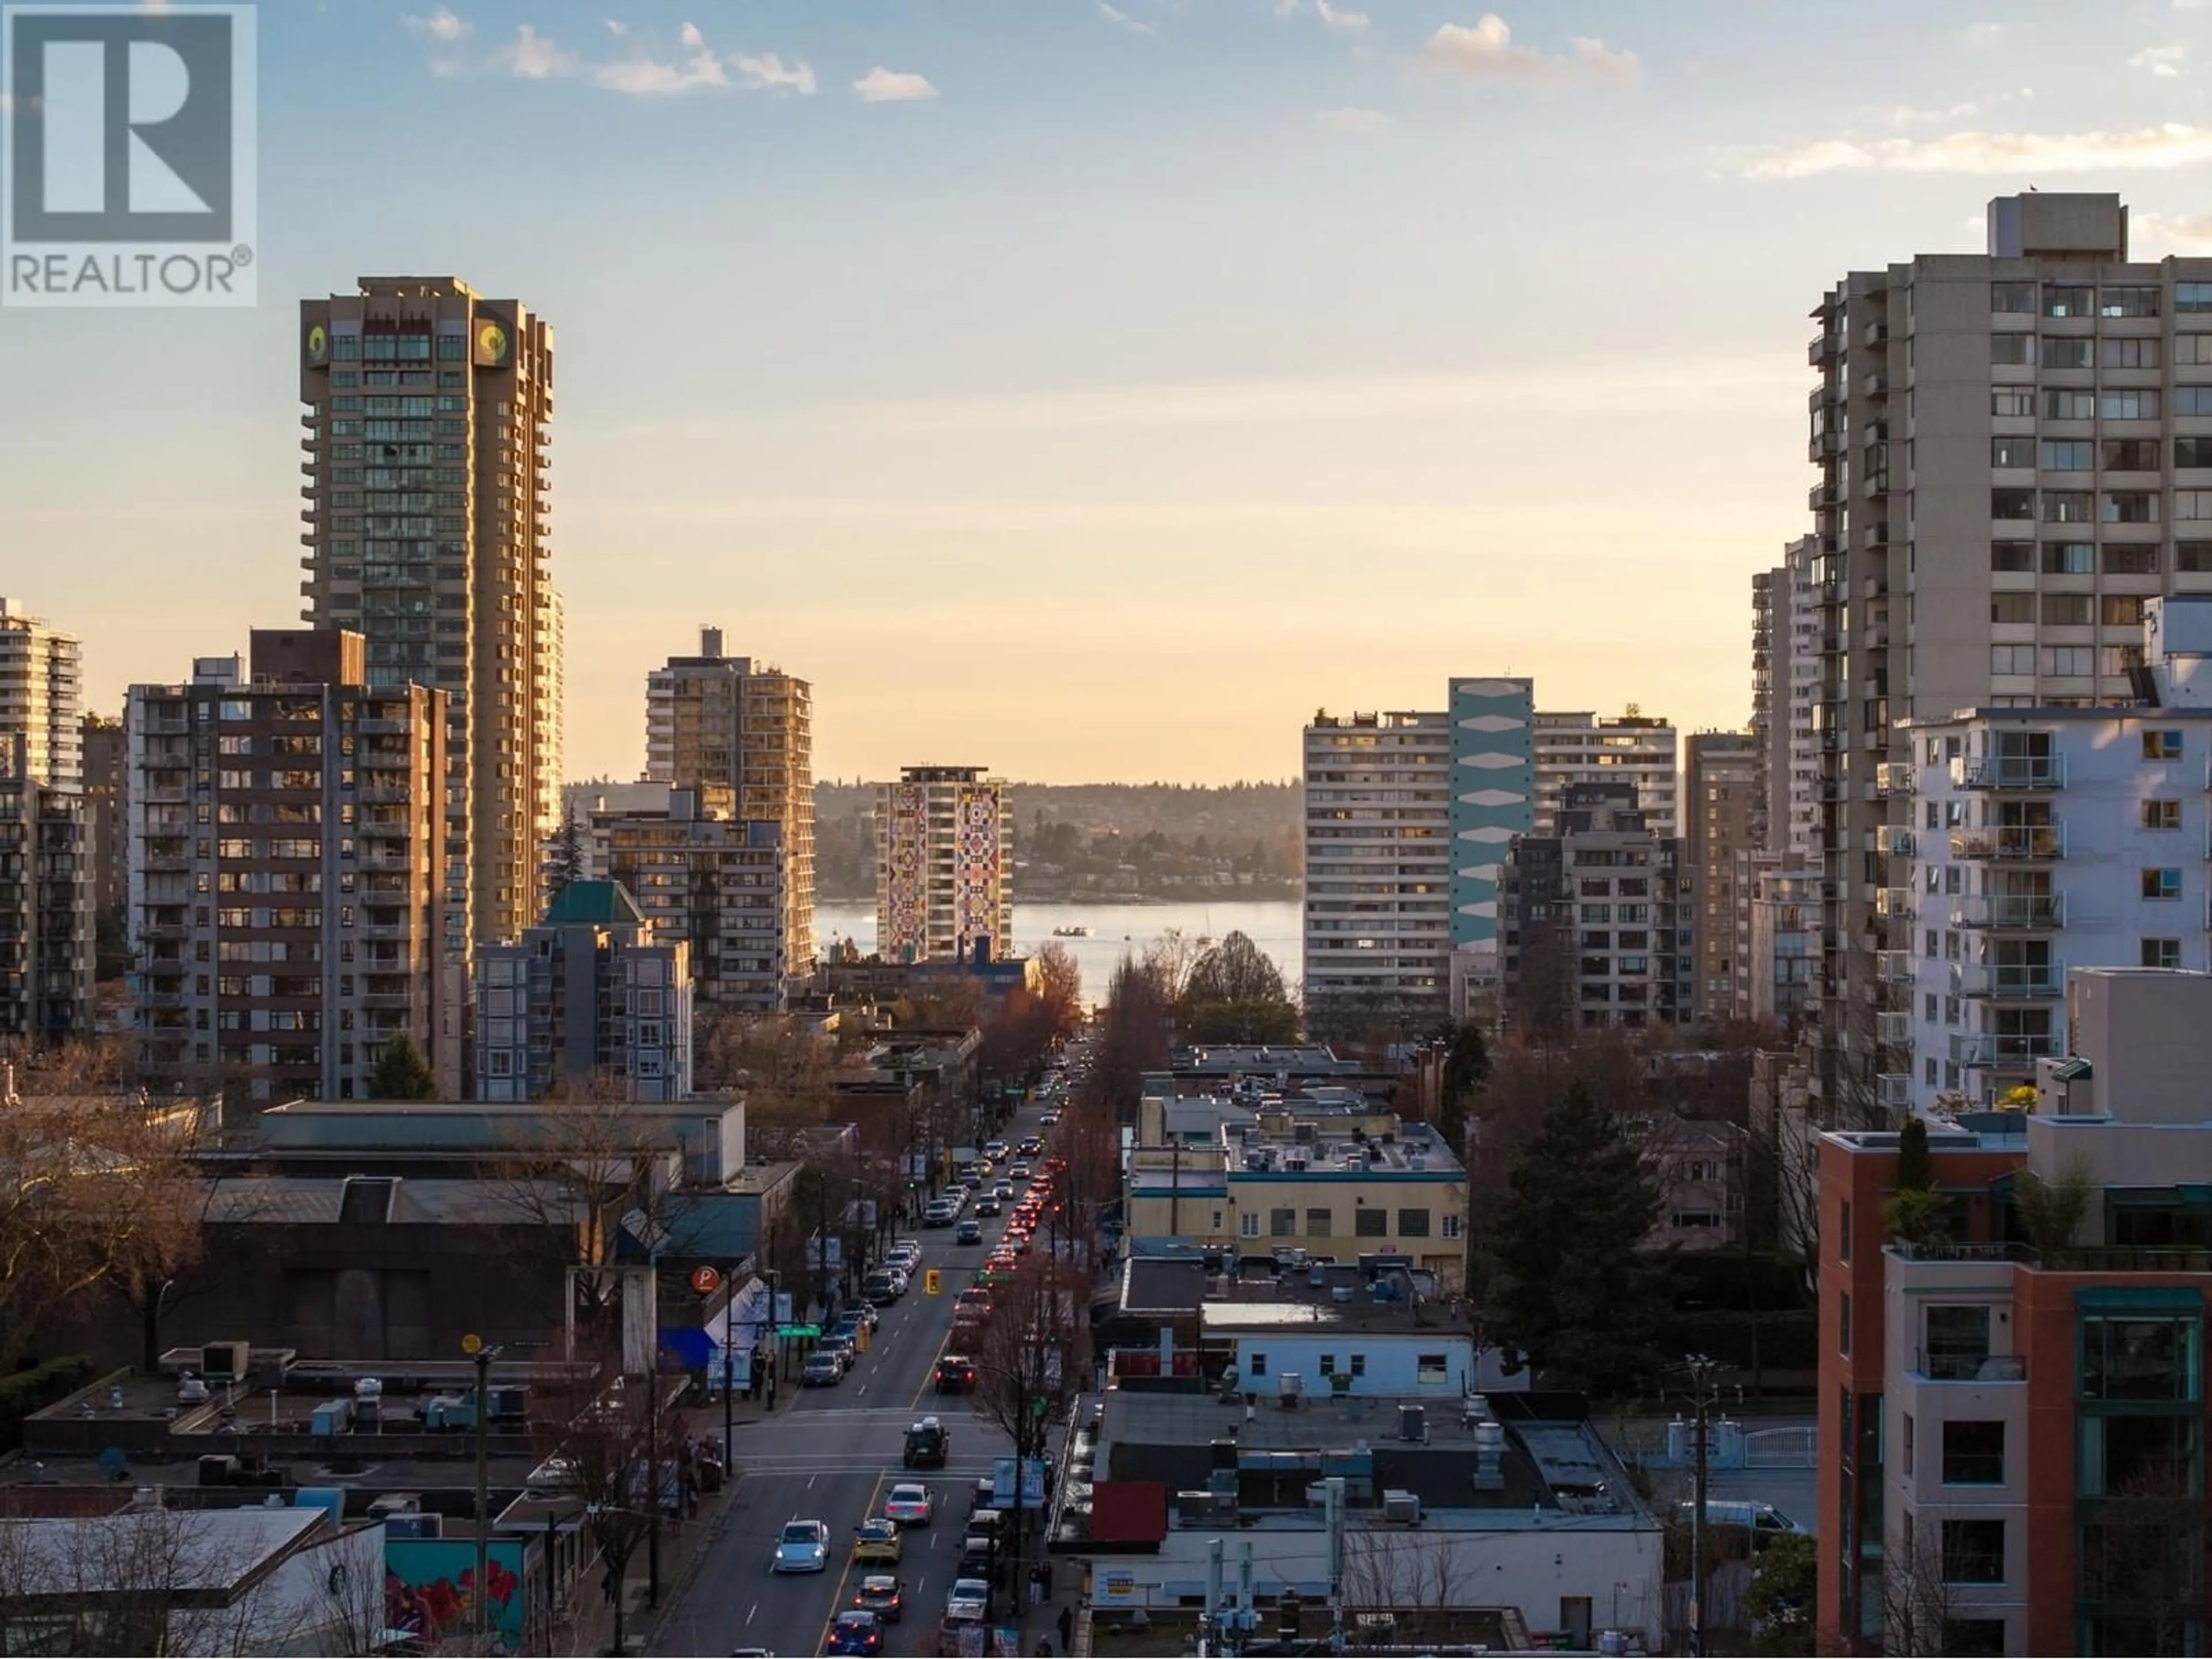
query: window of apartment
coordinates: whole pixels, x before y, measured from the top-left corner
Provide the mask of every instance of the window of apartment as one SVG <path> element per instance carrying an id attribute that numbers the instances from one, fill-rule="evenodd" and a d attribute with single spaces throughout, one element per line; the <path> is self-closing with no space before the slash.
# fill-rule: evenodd
<path id="1" fill-rule="evenodd" d="M 2177 437 L 2174 441 L 2174 465 L 2177 469 L 2212 468 L 2212 437 L 2200 436 Z"/>
<path id="2" fill-rule="evenodd" d="M 1996 282 L 1990 285 L 1990 309 L 1994 314 L 2033 314 L 2035 301 L 2034 285 L 2033 282 Z"/>
<path id="3" fill-rule="evenodd" d="M 2039 458 L 2037 463 L 2042 470 L 2059 471 L 2089 471 L 2094 470 L 2096 463 L 2096 445 L 2091 440 L 2045 440 L 2039 445 Z M 1993 439 L 1993 446 L 2021 442 L 2021 440 Z M 2025 461 L 2000 462 L 1996 465 L 2027 465 Z"/>
<path id="4" fill-rule="evenodd" d="M 1841 1205 L 1838 1255 L 1839 1261 L 1847 1265 L 1851 1260 L 1852 1206 L 1850 1200 L 1845 1199 Z"/>
<path id="5" fill-rule="evenodd" d="M 1991 440 L 1991 465 L 1999 469 L 2027 469 L 2035 466 L 2036 445 L 2033 439 L 2025 435 L 1996 436 Z"/>
<path id="6" fill-rule="evenodd" d="M 2106 439 L 2102 445 L 2102 465 L 2106 471 L 2157 471 L 2160 468 L 2160 445 L 2156 440 L 2147 438 Z"/>
<path id="7" fill-rule="evenodd" d="M 2161 831 L 2178 830 L 2181 828 L 2181 803 L 2177 799 L 2152 799 L 2139 803 L 2141 828 L 2146 830 Z"/>
<path id="8" fill-rule="evenodd" d="M 2212 334 L 2198 332 L 2180 334 L 2174 337 L 2172 362 L 2178 366 L 2212 366 Z"/>
<path id="9" fill-rule="evenodd" d="M 2178 572 L 2194 573 L 2212 572 L 2212 541 L 2187 540 L 2175 542 L 2173 568 Z"/>
<path id="10" fill-rule="evenodd" d="M 2031 521 L 2035 514 L 2035 493 L 2033 489 L 1998 489 L 1991 490 L 1991 520 L 2002 521 Z"/>
<path id="11" fill-rule="evenodd" d="M 1990 338 L 1990 362 L 1997 366 L 2032 366 L 2035 361 L 2035 336 L 2024 332 L 1992 332 Z"/>
<path id="12" fill-rule="evenodd" d="M 1852 1298 L 1848 1291 L 1839 1294 L 1839 1325 L 1838 1337 L 1839 1353 L 1848 1359 L 1851 1351 Z"/>
<path id="13" fill-rule="evenodd" d="M 2212 521 L 2212 489 L 2179 489 L 2174 492 L 2174 517 L 2178 521 L 2196 522 Z"/>
<path id="14" fill-rule="evenodd" d="M 2136 388 L 2105 388 L 2097 394 L 2095 404 L 2098 417 L 2108 420 L 2154 420 L 2160 417 L 2160 395 L 2157 388 L 2139 387 Z"/>
<path id="15" fill-rule="evenodd" d="M 2212 416 L 2212 386 L 2188 386 L 2173 388 L 2172 413 L 2178 417 Z"/>
<path id="16" fill-rule="evenodd" d="M 2212 312 L 2212 283 L 2195 282 L 2180 282 L 2174 285 L 2174 311 L 2178 314 Z"/>
<path id="17" fill-rule="evenodd" d="M 2098 314 L 2104 318 L 2154 318 L 2160 315 L 2160 290 L 2156 285 L 2107 285 L 2101 290 Z"/>
<path id="18" fill-rule="evenodd" d="M 1996 645 L 1990 647 L 1990 671 L 1993 675 L 2015 675 L 2032 676 L 2035 672 L 2036 652 L 2034 647 L 2025 645 Z"/>
<path id="19" fill-rule="evenodd" d="M 1366 1375 L 1366 1358 L 1364 1353 L 1355 1352 L 1350 1355 L 1348 1375 L 1355 1378 L 1363 1377 Z"/>
<path id="20" fill-rule="evenodd" d="M 1440 1236 L 1446 1240 L 1458 1240 L 1462 1235 L 1462 1218 L 1457 1212 L 1448 1211 L 1442 1215 L 1440 1224 Z"/>
<path id="21" fill-rule="evenodd" d="M 1991 544 L 1991 569 L 1996 572 L 2031 573 L 2034 570 L 2035 544 L 2030 542 L 2016 541 L 2001 541 Z"/>
<path id="22" fill-rule="evenodd" d="M 1326 1206 L 1309 1207 L 1306 1212 L 1306 1232 L 1309 1237 L 1323 1237 L 1330 1236 L 1333 1231 L 1333 1210 Z"/>
<path id="23" fill-rule="evenodd" d="M 1270 1212 L 1270 1232 L 1272 1237 L 1288 1237 L 1296 1235 L 1297 1211 L 1291 1207 L 1274 1207 Z"/>
<path id="24" fill-rule="evenodd" d="M 1424 1353 L 1417 1356 L 1416 1369 L 1417 1384 L 1424 1386 L 1442 1386 L 1449 1381 L 1447 1357 L 1441 1353 Z"/>
<path id="25" fill-rule="evenodd" d="M 2140 872 L 2141 896 L 2147 901 L 2179 901 L 2182 894 L 2182 872 L 2177 868 L 2146 868 Z"/>
<path id="26" fill-rule="evenodd" d="M 1431 1231 L 1431 1212 L 1427 1208 L 1401 1207 L 1397 1212 L 1397 1233 L 1400 1237 L 1427 1237 Z"/>
<path id="27" fill-rule="evenodd" d="M 2101 548 L 2100 556 L 2105 574 L 2155 575 L 2160 569 L 2159 548 L 2156 544 L 2107 544 Z"/>
<path id="28" fill-rule="evenodd" d="M 1992 389 L 1991 410 L 1993 418 L 2032 418 L 2034 411 L 2034 392 L 2031 386 L 2000 386 Z"/>
<path id="29" fill-rule="evenodd" d="M 1380 1206 L 1363 1206 L 1357 1209 L 1355 1216 L 1355 1237 L 1382 1237 L 1387 1236 L 1389 1217 L 1387 1210 Z"/>
<path id="30" fill-rule="evenodd" d="M 2093 493 L 2086 490 L 2048 490 L 2041 494 L 2041 515 L 2043 521 L 2052 523 L 2087 523 L 2092 520 L 2095 498 Z"/>
<path id="31" fill-rule="evenodd" d="M 2144 968 L 2172 969 L 2182 966 L 2180 941 L 2177 939 L 2145 937 L 2139 940 L 2139 964 Z"/>
<path id="32" fill-rule="evenodd" d="M 2079 319 L 2094 315 L 2095 309 L 2095 289 L 2085 285 L 2066 285 L 2053 283 L 2045 288 L 2043 314 L 2050 318 Z"/>
<path id="33" fill-rule="evenodd" d="M 2087 369 L 2092 367 L 2092 341 L 2085 337 L 2043 336 L 2041 349 L 2042 362 L 2046 368 L 2056 369 Z"/>
<path id="34" fill-rule="evenodd" d="M 1970 1519 L 1947 1519 L 1941 1522 L 1942 1580 L 1947 1584 L 2002 1584 L 2004 1581 L 2004 1522 L 2001 1520 Z"/>
<path id="35" fill-rule="evenodd" d="M 2041 398 L 2043 416 L 2049 420 L 2087 420 L 2094 418 L 2097 411 L 2096 393 L 2086 389 L 2056 387 L 2043 388 Z"/>
<path id="36" fill-rule="evenodd" d="M 1973 1380 L 1990 1355 L 1990 1309 L 1986 1304 L 1934 1304 L 1924 1309 L 1924 1348 L 1918 1368 L 1926 1376 L 1938 1380 Z"/>
<path id="37" fill-rule="evenodd" d="M 2099 341 L 2098 360 L 2100 366 L 2108 368 L 2148 369 L 2160 367 L 2162 341 L 2154 337 L 2104 337 Z"/>
<path id="38" fill-rule="evenodd" d="M 1247 1211 L 1239 1213 L 1239 1234 L 1241 1237 L 1255 1238 L 1261 1236 L 1261 1218 L 1256 1211 Z"/>
<path id="39" fill-rule="evenodd" d="M 2085 646 L 2067 647 L 2045 647 L 2040 652 L 2040 672 L 2055 677 L 2092 677 L 2095 672 L 2094 647 Z"/>
<path id="40" fill-rule="evenodd" d="M 2132 1311 L 2083 1317 L 2081 1322 L 2081 1370 L 2078 1390 L 2083 1400 L 2189 1402 L 2202 1400 L 2201 1320 L 2197 1314 Z"/>
<path id="41" fill-rule="evenodd" d="M 2041 596 L 2041 622 L 2045 626 L 2088 626 L 2091 621 L 2091 596 L 2084 594 L 2046 593 Z"/>
<path id="42" fill-rule="evenodd" d="M 1942 1481 L 1945 1486 L 2000 1486 L 2005 1483 L 2005 1424 L 2001 1420 L 1948 1419 L 1942 1424 Z"/>
<path id="43" fill-rule="evenodd" d="M 1267 1376 L 1267 1358 L 1263 1352 L 1253 1352 L 1247 1355 L 1247 1374 L 1254 1378 Z"/>

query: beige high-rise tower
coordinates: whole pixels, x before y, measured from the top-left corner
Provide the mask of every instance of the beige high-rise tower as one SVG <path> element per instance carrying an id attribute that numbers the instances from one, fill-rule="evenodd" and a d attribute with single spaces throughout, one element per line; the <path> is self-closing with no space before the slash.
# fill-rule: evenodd
<path id="1" fill-rule="evenodd" d="M 76 636 L 55 629 L 4 597 L 0 597 L 0 733 L 20 734 L 24 739 L 25 775 L 44 786 L 74 789 L 82 784 L 80 645 Z"/>
<path id="2" fill-rule="evenodd" d="M 485 299 L 455 276 L 362 277 L 356 293 L 301 303 L 301 343 L 307 621 L 365 635 L 371 688 L 395 688 L 413 681 L 448 693 L 451 726 L 441 886 L 444 948 L 465 962 L 472 942 L 518 939 L 542 910 L 540 847 L 558 826 L 558 791 L 546 781 L 558 764 L 559 621 L 548 550 L 554 334 L 519 301 Z"/>

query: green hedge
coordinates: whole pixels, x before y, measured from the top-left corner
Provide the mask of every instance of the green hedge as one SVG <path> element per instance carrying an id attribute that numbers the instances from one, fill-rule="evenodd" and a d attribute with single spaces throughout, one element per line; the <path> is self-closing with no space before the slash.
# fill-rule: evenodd
<path id="1" fill-rule="evenodd" d="M 1747 1372 L 1752 1365 L 1753 1315 L 1738 1309 L 1669 1315 L 1662 1320 L 1657 1346 L 1664 1352 L 1700 1353 Z M 1784 1312 L 1760 1312 L 1756 1316 L 1758 1360 L 1764 1370 L 1813 1369 L 1818 1365 L 1818 1314 L 1813 1310 L 1795 1310 Z"/>
<path id="2" fill-rule="evenodd" d="M 88 1355 L 66 1356 L 0 1378 L 0 1453 L 13 1449 L 21 1445 L 23 1419 L 87 1385 L 98 1375 L 93 1359 Z"/>

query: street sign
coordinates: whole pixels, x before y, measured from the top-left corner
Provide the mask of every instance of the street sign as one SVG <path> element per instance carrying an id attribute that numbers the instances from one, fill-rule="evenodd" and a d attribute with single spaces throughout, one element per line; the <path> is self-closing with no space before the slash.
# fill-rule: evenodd
<path id="1" fill-rule="evenodd" d="M 941 1271 L 936 1267 L 925 1270 L 925 1291 L 927 1295 L 933 1297 L 941 1293 Z"/>
<path id="2" fill-rule="evenodd" d="M 461 1346 L 465 1353 L 472 1357 L 479 1352 L 483 1346 L 481 1337 L 473 1332 L 464 1335 L 461 1343 Z"/>
<path id="3" fill-rule="evenodd" d="M 780 1339 L 810 1340 L 818 1339 L 821 1334 L 819 1326 L 813 1324 L 790 1324 L 777 1326 L 775 1334 Z"/>
<path id="4" fill-rule="evenodd" d="M 692 1290 L 702 1296 L 712 1295 L 720 1286 L 721 1280 L 720 1273 L 713 1265 L 702 1264 L 694 1268 L 690 1277 L 690 1284 Z"/>

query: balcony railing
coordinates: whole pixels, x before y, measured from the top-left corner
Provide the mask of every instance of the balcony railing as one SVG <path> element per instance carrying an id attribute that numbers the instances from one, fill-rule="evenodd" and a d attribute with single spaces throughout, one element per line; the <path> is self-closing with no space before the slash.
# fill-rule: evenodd
<path id="1" fill-rule="evenodd" d="M 1910 763 L 1887 762 L 1877 764 L 1875 779 L 1877 793 L 1885 797 L 1912 793 L 1915 787 L 1916 775 L 1914 765 Z"/>
<path id="2" fill-rule="evenodd" d="M 1919 1244 L 1897 1241 L 1886 1247 L 1903 1261 L 1919 1262 L 2008 1262 L 2053 1272 L 2190 1273 L 2212 1273 L 2212 1247 L 2179 1247 L 2074 1246 L 2046 1253 L 2024 1243 L 2010 1242 L 1938 1242 Z"/>
<path id="3" fill-rule="evenodd" d="M 1911 887 L 1899 886 L 1878 890 L 1875 895 L 1875 910 L 1877 915 L 1888 919 L 1911 918 L 1916 913 L 1915 893 Z"/>
<path id="4" fill-rule="evenodd" d="M 1876 975 L 1881 983 L 1894 985 L 1911 985 L 1917 978 L 1912 952 L 1906 950 L 1885 950 L 1876 952 Z"/>
<path id="5" fill-rule="evenodd" d="M 1985 860 L 2021 861 L 2053 861 L 2065 856 L 2065 837 L 2063 822 L 2045 825 L 2020 826 L 2008 825 L 1954 830 L 1950 832 L 1951 855 L 1954 860 Z"/>
<path id="6" fill-rule="evenodd" d="M 1962 1067 L 1981 1069 L 2025 1069 L 2039 1059 L 2060 1057 L 2063 1052 L 2063 1039 L 2057 1034 L 1966 1033 L 1954 1035 L 1950 1040 L 1950 1060 Z"/>
<path id="7" fill-rule="evenodd" d="M 2061 896 L 2054 895 L 1967 894 L 1960 897 L 1953 906 L 1951 925 L 1957 927 L 2037 932 L 2055 930 L 2063 926 L 2064 906 Z"/>
<path id="8" fill-rule="evenodd" d="M 1883 1047 L 1909 1049 L 1913 1046 L 1913 1014 L 1908 1010 L 1884 1010 L 1876 1013 L 1876 1034 L 1878 1042 Z"/>
<path id="9" fill-rule="evenodd" d="M 1907 1109 L 1911 1105 L 1911 1073 L 1881 1073 L 1876 1078 L 1878 1103 L 1886 1109 L 1897 1110 Z"/>
<path id="10" fill-rule="evenodd" d="M 1915 832 L 1911 827 L 1882 824 L 1876 829 L 1876 850 L 1886 855 L 1910 858 L 1915 854 Z"/>
<path id="11" fill-rule="evenodd" d="M 2064 994 L 2065 971 L 2062 963 L 2033 964 L 1983 963 L 1950 964 L 1951 994 L 1963 997 L 2006 999 L 2056 999 Z"/>
<path id="12" fill-rule="evenodd" d="M 1931 1381 L 1985 1382 L 2024 1382 L 2027 1379 L 2026 1358 L 2022 1355 L 1994 1355 L 1978 1350 L 1915 1349 L 1913 1371 Z M 2001 1480 L 2002 1455 L 1996 1455 L 1993 1460 L 2000 1472 L 1997 1479 Z"/>
<path id="13" fill-rule="evenodd" d="M 2064 787 L 2063 760 L 2058 756 L 2002 756 L 1959 757 L 1949 762 L 1952 785 L 1958 788 L 2009 791 L 2054 791 Z"/>

